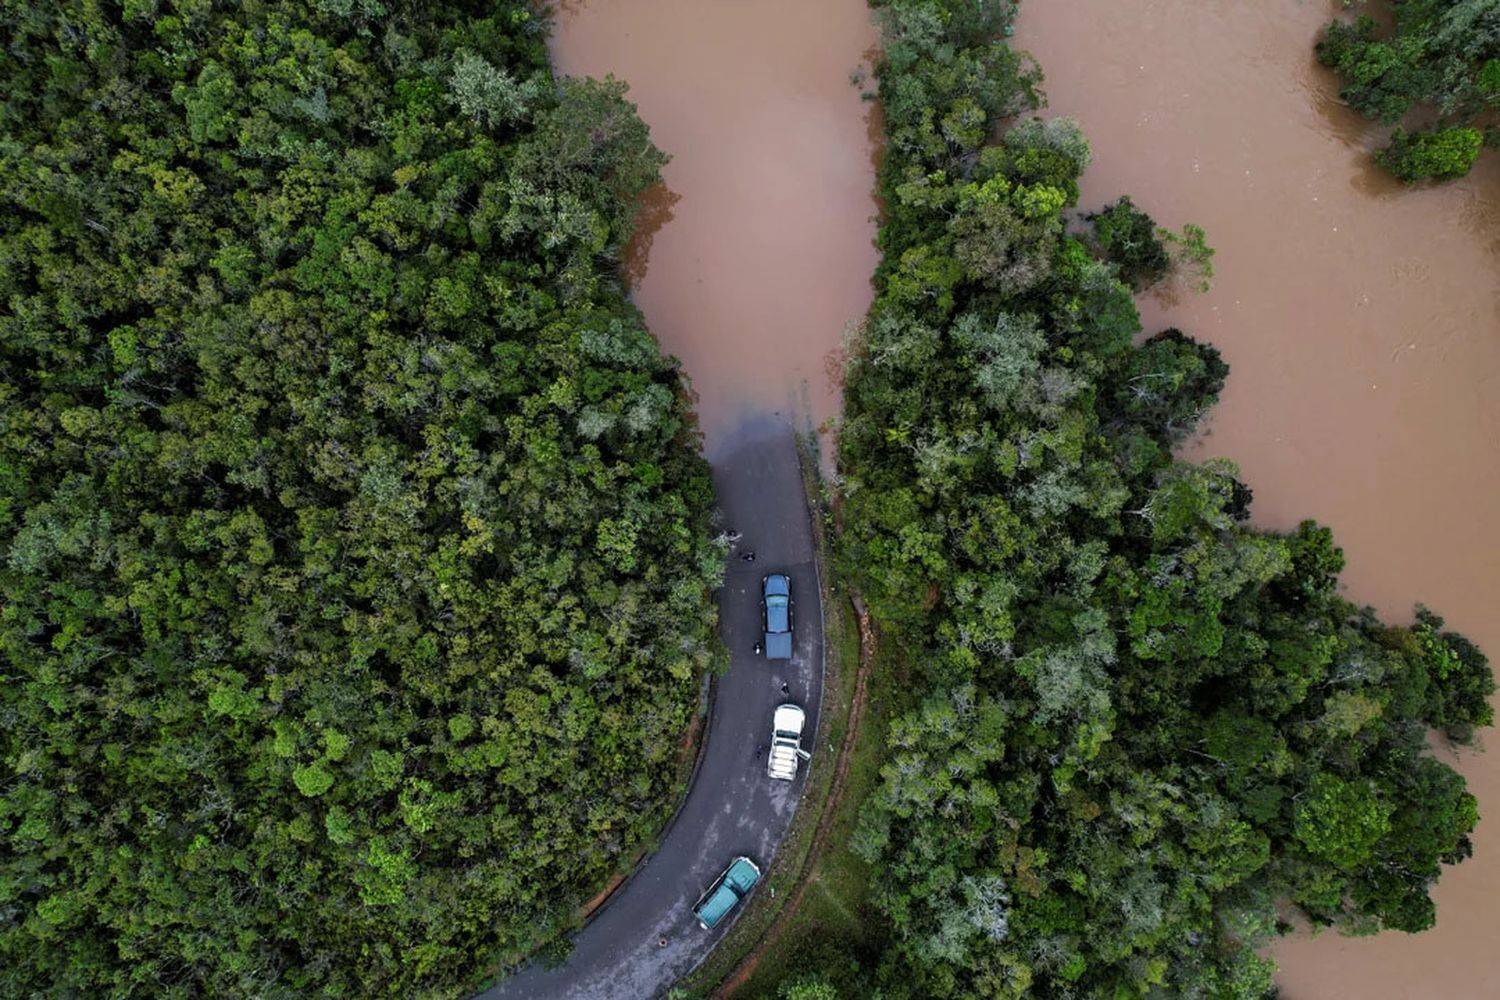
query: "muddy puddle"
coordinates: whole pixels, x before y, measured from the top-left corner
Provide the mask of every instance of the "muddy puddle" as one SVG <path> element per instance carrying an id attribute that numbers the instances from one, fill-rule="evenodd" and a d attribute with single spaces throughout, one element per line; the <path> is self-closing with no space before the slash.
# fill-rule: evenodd
<path id="1" fill-rule="evenodd" d="M 874 151 L 878 128 L 850 75 L 868 64 L 876 36 L 863 0 L 570 0 L 558 8 L 551 52 L 560 72 L 625 79 L 656 144 L 674 157 L 665 170 L 666 187 L 648 197 L 643 232 L 626 260 L 635 299 L 665 350 L 681 359 L 696 395 L 699 419 L 711 458 L 729 430 L 749 413 L 778 411 L 802 429 L 822 426 L 839 413 L 839 353 L 844 331 L 868 309 L 875 263 Z"/>
<path id="2" fill-rule="evenodd" d="M 1337 4 L 1321 0 L 1031 0 L 1023 5 L 1016 43 L 1036 55 L 1046 71 L 1050 113 L 1077 117 L 1096 154 L 1085 181 L 1084 207 L 1096 207 L 1125 192 L 1165 225 L 1199 222 L 1218 251 L 1212 292 L 1141 302 L 1148 332 L 1174 325 L 1217 344 L 1233 368 L 1227 391 L 1189 457 L 1226 456 L 1237 461 L 1254 492 L 1256 522 L 1283 530 L 1310 516 L 1331 526 L 1347 555 L 1346 594 L 1404 622 L 1421 600 L 1500 660 L 1500 242 L 1500 158 L 1490 152 L 1472 178 L 1441 189 L 1405 191 L 1372 168 L 1365 153 L 1377 134 L 1337 102 L 1335 81 L 1313 61 L 1311 46 Z M 1438 926 L 1426 934 L 1288 939 L 1275 946 L 1285 1000 L 1500 997 L 1500 957 L 1493 952 L 1500 901 L 1500 732 L 1491 730 L 1492 752 L 1458 758 L 1482 809 L 1473 858 L 1449 872 L 1436 892 Z"/>

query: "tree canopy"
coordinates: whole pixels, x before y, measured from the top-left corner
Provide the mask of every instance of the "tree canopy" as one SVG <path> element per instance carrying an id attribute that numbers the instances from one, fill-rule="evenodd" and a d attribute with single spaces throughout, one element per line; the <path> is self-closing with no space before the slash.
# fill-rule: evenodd
<path id="1" fill-rule="evenodd" d="M 1340 73 L 1342 99 L 1362 115 L 1395 125 L 1416 109 L 1425 120 L 1414 133 L 1398 127 L 1389 145 L 1377 154 L 1377 162 L 1404 181 L 1445 180 L 1466 175 L 1486 142 L 1484 127 L 1500 104 L 1500 0 L 1390 0 L 1391 28 L 1385 31 L 1370 15 L 1330 22 L 1316 49 L 1320 62 Z"/>
<path id="2" fill-rule="evenodd" d="M 455 996 L 489 963 L 545 941 L 656 827 L 672 798 L 678 738 L 696 706 L 696 680 L 715 655 L 710 598 L 723 555 L 707 538 L 712 495 L 672 361 L 664 360 L 619 286 L 615 267 L 640 194 L 664 164 L 619 83 L 554 79 L 545 57 L 545 26 L 524 2 L 128 0 L 124 3 L 0 4 L 0 198 L 0 756 L 0 992 L 8 996 Z"/>
<path id="3" fill-rule="evenodd" d="M 908 700 L 890 726 L 881 781 L 865 805 L 855 845 L 878 874 L 869 887 L 885 946 L 855 969 L 832 962 L 816 985 L 830 994 L 903 1000 L 974 997 L 1259 998 L 1270 990 L 1272 966 L 1255 951 L 1277 929 L 1280 904 L 1347 931 L 1422 930 L 1434 921 L 1430 890 L 1443 864 L 1465 858 L 1478 812 L 1461 776 L 1426 752 L 1429 727 L 1463 743 L 1491 719 L 1492 675 L 1482 654 L 1424 610 L 1410 627 L 1390 627 L 1337 594 L 1342 557 L 1328 530 L 1309 522 L 1287 535 L 1248 527 L 1249 493 L 1230 462 L 1180 463 L 1171 452 L 1215 401 L 1228 371 L 1215 349 L 1173 329 L 1143 340 L 1130 286 L 1145 287 L 1167 270 L 1154 225 L 1125 201 L 1089 216 L 1071 216 L 1089 149 L 1073 122 L 1032 118 L 1039 73 L 998 41 L 1011 5 L 950 0 L 892 0 L 876 4 L 887 46 L 878 73 L 888 136 L 880 177 L 887 206 L 876 300 L 848 376 L 840 458 L 843 499 L 842 565 L 909 664 Z M 998 144 L 986 144 L 997 118 L 1018 113 Z"/>

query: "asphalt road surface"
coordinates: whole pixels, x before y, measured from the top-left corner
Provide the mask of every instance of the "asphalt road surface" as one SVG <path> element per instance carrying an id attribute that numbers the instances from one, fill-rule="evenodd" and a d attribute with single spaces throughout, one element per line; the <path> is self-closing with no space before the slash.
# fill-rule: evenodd
<path id="1" fill-rule="evenodd" d="M 703 891 L 738 855 L 747 855 L 766 872 L 795 812 L 809 764 L 792 783 L 771 780 L 766 773 L 772 715 L 777 704 L 794 701 L 808 712 L 803 745 L 816 754 L 810 766 L 820 766 L 815 739 L 821 693 L 823 655 L 822 617 L 809 518 L 792 426 L 777 416 L 750 417 L 719 443 L 710 457 L 725 529 L 742 533 L 730 558 L 720 599 L 721 634 L 730 653 L 731 669 L 718 680 L 700 768 L 683 807 L 661 839 L 656 851 L 575 936 L 575 947 L 565 965 L 549 970 L 532 964 L 480 996 L 486 1000 L 652 1000 L 697 966 L 734 922 L 744 904 L 713 932 L 702 930 L 690 910 Z M 792 579 L 795 643 L 792 661 L 771 662 L 753 652 L 761 630 L 760 587 L 763 574 L 786 572 Z M 754 562 L 740 557 L 753 551 Z"/>

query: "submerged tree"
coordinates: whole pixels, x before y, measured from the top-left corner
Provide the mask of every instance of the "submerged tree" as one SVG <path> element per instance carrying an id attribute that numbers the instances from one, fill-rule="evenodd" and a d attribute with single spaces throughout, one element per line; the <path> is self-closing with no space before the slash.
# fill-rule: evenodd
<path id="1" fill-rule="evenodd" d="M 1407 183 L 1428 179 L 1445 180 L 1466 175 L 1485 141 L 1480 128 L 1500 104 L 1500 3 L 1495 0 L 1393 0 L 1394 23 L 1390 33 L 1383 33 L 1374 19 L 1364 14 L 1353 21 L 1333 21 L 1316 47 L 1319 61 L 1338 72 L 1344 82 L 1339 95 L 1362 115 L 1395 125 L 1416 108 L 1435 112 L 1436 121 L 1413 133 L 1398 128 L 1389 146 L 1377 155 L 1377 162 Z"/>
<path id="2" fill-rule="evenodd" d="M 1089 240 L 1096 254 L 1115 265 L 1119 279 L 1138 293 L 1175 274 L 1196 291 L 1208 292 L 1213 274 L 1212 258 L 1216 252 L 1207 245 L 1205 230 L 1194 224 L 1185 224 L 1180 233 L 1158 226 L 1150 216 L 1136 207 L 1127 195 L 1100 211 L 1083 216 L 1091 225 Z"/>
<path id="3" fill-rule="evenodd" d="M 1134 291 L 1138 292 L 1155 284 L 1167 276 L 1171 263 L 1167 248 L 1158 234 L 1158 228 L 1151 216 L 1136 208 L 1129 196 L 1123 196 L 1114 203 L 1097 212 L 1084 216 L 1092 224 L 1092 243 L 1097 253 L 1117 266 L 1119 278 Z"/>
<path id="4" fill-rule="evenodd" d="M 1483 135 L 1478 129 L 1467 127 L 1454 127 L 1410 134 L 1398 128 L 1388 146 L 1376 155 L 1377 162 L 1401 180 L 1411 183 L 1423 180 L 1450 180 L 1466 175 L 1477 158 L 1483 144 Z"/>

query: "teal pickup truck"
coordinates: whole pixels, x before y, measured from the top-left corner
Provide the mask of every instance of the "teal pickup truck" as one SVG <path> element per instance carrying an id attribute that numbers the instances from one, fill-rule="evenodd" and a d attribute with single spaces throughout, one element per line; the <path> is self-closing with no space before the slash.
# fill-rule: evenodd
<path id="1" fill-rule="evenodd" d="M 707 930 L 713 929 L 747 896 L 760 879 L 762 871 L 747 857 L 742 856 L 735 859 L 725 871 L 709 888 L 694 906 L 693 911 L 701 926 Z"/>

